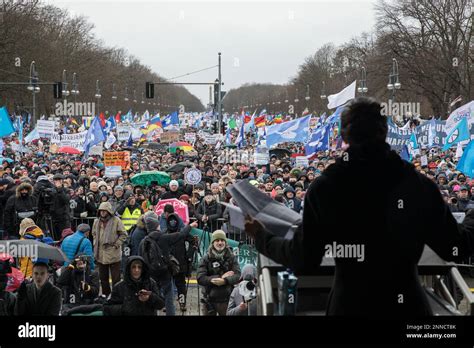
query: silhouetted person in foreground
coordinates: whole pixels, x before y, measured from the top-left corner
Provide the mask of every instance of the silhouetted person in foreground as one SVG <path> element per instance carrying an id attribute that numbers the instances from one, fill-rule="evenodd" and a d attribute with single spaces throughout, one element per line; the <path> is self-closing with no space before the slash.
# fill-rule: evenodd
<path id="1" fill-rule="evenodd" d="M 433 315 L 418 277 L 417 266 L 425 244 L 432 248 L 442 259 L 457 261 L 471 253 L 474 241 L 474 214 L 469 210 L 462 225 L 457 224 L 435 183 L 416 171 L 413 165 L 401 159 L 385 141 L 387 134 L 387 118 L 381 115 L 381 105 L 372 99 L 358 98 L 345 108 L 341 116 L 341 136 L 349 148 L 334 164 L 330 166 L 311 184 L 305 197 L 303 219 L 292 240 L 276 237 L 256 220 L 247 220 L 246 232 L 255 238 L 257 250 L 278 262 L 292 269 L 298 274 L 314 274 L 326 252 L 332 248 L 334 242 L 343 247 L 354 245 L 363 246 L 363 255 L 336 255 L 335 281 L 330 296 L 327 309 L 327 315 L 362 316 L 384 315 L 388 317 Z"/>

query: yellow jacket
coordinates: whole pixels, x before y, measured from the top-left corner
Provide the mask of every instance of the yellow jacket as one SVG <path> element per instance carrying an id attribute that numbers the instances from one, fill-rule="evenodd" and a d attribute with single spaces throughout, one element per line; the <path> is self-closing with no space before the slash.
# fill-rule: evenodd
<path id="1" fill-rule="evenodd" d="M 30 257 L 21 257 L 19 260 L 20 269 L 23 274 L 24 274 L 25 278 L 31 277 L 32 273 L 33 263 Z M 32 226 L 26 230 L 24 235 L 20 238 L 23 240 L 26 239 L 30 239 L 24 237 L 28 235 L 34 237 L 34 239 L 40 238 L 40 239 L 44 237 L 44 234 L 42 230 L 37 226 Z"/>

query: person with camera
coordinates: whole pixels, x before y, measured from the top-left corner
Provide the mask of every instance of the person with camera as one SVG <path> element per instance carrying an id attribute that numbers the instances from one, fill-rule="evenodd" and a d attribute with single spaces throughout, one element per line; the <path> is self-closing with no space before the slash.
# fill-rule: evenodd
<path id="1" fill-rule="evenodd" d="M 91 229 L 89 225 L 84 223 L 78 225 L 75 233 L 68 236 L 62 241 L 61 245 L 61 249 L 69 260 L 73 260 L 75 256 L 80 254 L 85 255 L 89 257 L 89 265 L 92 271 L 95 269 L 94 255 L 91 241 L 89 239 Z M 65 261 L 64 266 L 68 266 L 69 263 Z"/>
<path id="2" fill-rule="evenodd" d="M 74 218 L 84 218 L 88 216 L 86 205 L 86 198 L 84 193 L 84 189 L 82 186 L 78 186 L 75 191 L 70 202 L 70 208 L 72 209 L 72 213 Z"/>
<path id="3" fill-rule="evenodd" d="M 39 259 L 33 264 L 33 282 L 29 283 L 26 279 L 20 286 L 17 293 L 17 299 L 15 307 L 15 315 L 20 316 L 59 316 L 62 302 L 61 290 L 48 281 L 48 276 L 49 278 L 47 260 Z"/>
<path id="4" fill-rule="evenodd" d="M 89 190 L 86 194 L 86 209 L 89 217 L 97 216 L 100 199 L 100 194 L 98 186 L 99 185 L 95 182 L 91 182 L 89 186 Z"/>
<path id="5" fill-rule="evenodd" d="M 240 267 L 237 259 L 230 248 L 227 244 L 227 239 L 224 231 L 217 230 L 212 233 L 211 244 L 208 251 L 202 258 L 199 265 L 197 273 L 197 280 L 199 285 L 203 286 L 205 290 L 202 309 L 205 315 L 216 315 L 225 316 L 227 312 L 227 308 L 230 296 L 233 290 L 233 286 L 239 282 L 240 274 Z"/>
<path id="6" fill-rule="evenodd" d="M 149 267 L 141 256 L 131 256 L 128 260 L 125 268 L 124 279 L 115 285 L 110 298 L 104 305 L 104 315 L 117 316 L 150 316 L 157 315 L 157 310 L 164 308 L 164 301 L 159 292 L 158 286 L 154 279 L 150 275 Z"/>
<path id="7" fill-rule="evenodd" d="M 99 295 L 99 276 L 97 271 L 91 270 L 92 261 L 89 255 L 79 254 L 71 260 L 73 261 L 67 265 L 62 267 L 60 276 L 55 284 L 63 290 L 65 304 L 67 308 L 93 304 L 94 300 Z"/>
<path id="8" fill-rule="evenodd" d="M 6 291 L 6 288 L 8 284 L 8 274 L 12 272 L 12 269 L 9 257 L 1 257 L 0 260 L 0 316 L 14 316 L 14 311 L 16 300 L 16 296 L 10 292 Z"/>
<path id="9" fill-rule="evenodd" d="M 217 219 L 222 218 L 222 210 L 221 205 L 217 203 L 214 196 L 210 190 L 206 190 L 204 200 L 200 203 L 196 211 L 195 215 L 198 220 L 204 225 L 210 226 L 211 230 L 217 227 Z"/>
<path id="10" fill-rule="evenodd" d="M 54 202 L 51 214 L 53 226 L 53 230 L 55 233 L 55 235 L 60 235 L 61 231 L 67 228 L 71 228 L 70 207 L 70 197 L 67 190 L 64 186 L 63 182 L 64 176 L 60 174 L 57 174 L 53 176 L 54 189 L 55 191 L 54 198 Z"/>
<path id="11" fill-rule="evenodd" d="M 257 315 L 256 286 L 257 282 L 257 270 L 255 266 L 251 264 L 248 264 L 243 267 L 240 279 L 240 283 L 234 288 L 230 296 L 227 311 L 227 316 L 245 316 L 249 315 L 252 316 Z"/>
<path id="12" fill-rule="evenodd" d="M 111 292 L 109 280 L 109 273 L 111 276 L 113 285 L 117 284 L 120 280 L 120 268 L 122 256 L 122 245 L 127 238 L 127 233 L 123 224 L 120 218 L 114 215 L 110 202 L 104 202 L 99 207 L 98 212 L 99 216 L 94 221 L 92 231 L 94 246 L 94 257 L 97 263 L 99 269 L 99 273 L 103 295 L 108 296 Z"/>
<path id="13" fill-rule="evenodd" d="M 13 180 L 5 179 L 1 178 L 3 179 L 0 179 L 0 232 L 1 232 L 5 231 L 4 222 L 4 216 L 3 212 L 5 209 L 6 204 L 9 198 L 15 194 L 16 186 Z M 3 233 L 2 235 L 0 237 L 3 237 Z"/>
<path id="14" fill-rule="evenodd" d="M 163 265 L 149 264 L 151 275 L 158 284 L 165 299 L 166 316 L 175 316 L 174 296 L 172 282 L 172 277 L 179 272 L 179 265 L 176 259 L 171 255 L 171 251 L 176 244 L 184 240 L 189 234 L 192 228 L 197 226 L 196 222 L 186 226 L 177 232 L 167 233 L 159 230 L 159 223 L 158 216 L 153 212 L 147 212 L 144 217 L 144 222 L 148 235 L 141 242 L 139 248 L 139 254 L 146 260 L 158 260 L 163 261 Z M 156 255 L 150 251 L 156 250 L 160 255 Z M 156 243 L 157 248 L 150 248 Z M 175 218 L 172 214 L 169 219 Z"/>
<path id="15" fill-rule="evenodd" d="M 22 183 L 17 186 L 15 195 L 9 198 L 6 204 L 4 212 L 4 224 L 8 237 L 14 239 L 19 239 L 19 228 L 21 221 L 25 218 L 30 218 L 35 219 L 38 211 L 38 203 L 36 198 L 33 194 L 33 187 L 28 183 Z"/>

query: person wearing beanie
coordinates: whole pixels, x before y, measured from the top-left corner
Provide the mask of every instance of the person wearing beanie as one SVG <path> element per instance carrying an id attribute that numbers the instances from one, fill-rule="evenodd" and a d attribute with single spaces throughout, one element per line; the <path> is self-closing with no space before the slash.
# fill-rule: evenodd
<path id="1" fill-rule="evenodd" d="M 61 249 L 69 260 L 73 260 L 79 254 L 85 255 L 89 257 L 89 264 L 92 271 L 95 269 L 94 255 L 91 241 L 89 239 L 91 229 L 89 225 L 82 223 L 77 226 L 76 232 L 69 236 L 65 238 L 61 244 Z M 68 266 L 70 262 L 64 262 L 64 266 Z"/>
<path id="2" fill-rule="evenodd" d="M 166 192 L 161 195 L 160 199 L 173 199 L 171 198 L 179 199 L 179 198 L 183 193 L 179 188 L 179 184 L 177 180 L 171 180 L 169 184 L 169 191 Z"/>
<path id="3" fill-rule="evenodd" d="M 233 288 L 239 281 L 240 277 L 240 267 L 237 259 L 228 245 L 226 236 L 224 231 L 217 230 L 212 233 L 210 246 L 206 254 L 201 258 L 197 273 L 197 278 L 198 284 L 204 287 L 204 294 L 203 292 L 204 302 L 202 307 L 204 315 L 214 316 L 217 314 L 224 317 L 227 313 L 227 308 Z"/>

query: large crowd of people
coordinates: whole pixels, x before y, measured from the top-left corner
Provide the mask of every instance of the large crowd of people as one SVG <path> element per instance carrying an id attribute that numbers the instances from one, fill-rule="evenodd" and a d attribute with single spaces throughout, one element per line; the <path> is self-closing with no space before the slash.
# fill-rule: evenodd
<path id="1" fill-rule="evenodd" d="M 20 267 L 26 280 L 17 290 L 16 297 L 4 290 L 5 277 L 1 276 L 3 299 L 0 314 L 13 315 L 45 314 L 52 315 L 101 311 L 106 315 L 152 314 L 164 308 L 167 315 L 174 315 L 176 300 L 181 311 L 186 311 L 186 279 L 194 270 L 194 255 L 198 241 L 190 235 L 191 228 L 199 228 L 212 234 L 209 250 L 200 260 L 195 276 L 204 293 L 203 312 L 210 315 L 243 315 L 256 312 L 253 304 L 243 303 L 233 290 L 246 274 L 256 278 L 254 265 L 242 271 L 227 243 L 228 239 L 249 242 L 248 237 L 230 223 L 229 213 L 220 202 L 236 204 L 227 190 L 227 186 L 244 179 L 272 198 L 303 215 L 305 194 L 312 183 L 342 155 L 343 149 L 334 147 L 310 158 L 307 166 L 296 166 L 292 155 L 305 153 L 301 143 L 288 143 L 278 147 L 285 150 L 272 154 L 267 164 L 258 165 L 238 160 L 239 156 L 230 156 L 240 151 L 253 151 L 257 145 L 255 134 L 248 134 L 247 148 L 238 149 L 206 144 L 200 139 L 196 140 L 193 152 L 154 150 L 139 142 L 131 147 L 123 143 L 115 143 L 111 150 L 126 150 L 131 152 L 131 165 L 117 177 L 106 177 L 103 157 L 96 155 L 88 156 L 53 153 L 47 139 L 36 140 L 28 145 L 30 151 L 20 156 L 11 149 L 17 138 L 5 138 L 0 171 L 0 232 L 3 239 L 36 239 L 60 247 L 71 262 L 61 263 L 25 258 L 11 265 Z M 443 152 L 438 148 L 426 148 L 411 161 L 415 169 L 436 183 L 452 212 L 463 212 L 474 207 L 474 180 L 456 170 L 457 159 L 454 150 Z M 170 178 L 166 184 L 154 182 L 147 186 L 132 184 L 132 177 L 144 171 L 166 171 Z M 189 223 L 185 224 L 172 205 L 167 205 L 159 216 L 154 209 L 162 199 L 176 198 L 188 207 Z M 184 178 L 184 168 L 196 168 L 202 172 L 202 181 L 195 185 L 187 184 Z M 333 197 L 343 205 L 347 197 Z M 47 281 L 53 265 L 55 273 Z M 48 296 L 48 302 L 42 301 L 41 296 Z M 422 164 L 424 155 L 427 161 Z"/>

